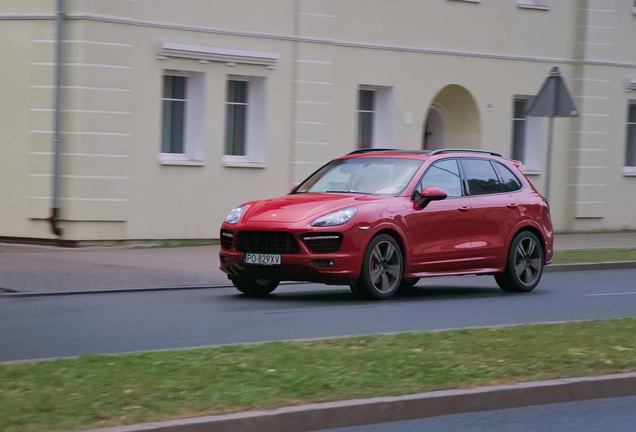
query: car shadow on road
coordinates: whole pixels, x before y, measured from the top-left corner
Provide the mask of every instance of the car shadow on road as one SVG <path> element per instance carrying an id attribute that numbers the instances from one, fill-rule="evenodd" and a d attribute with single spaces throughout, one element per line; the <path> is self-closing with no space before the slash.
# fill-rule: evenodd
<path id="1" fill-rule="evenodd" d="M 445 299 L 475 297 L 496 296 L 498 297 L 505 293 L 496 287 L 489 288 L 485 287 L 455 286 L 419 286 L 415 286 L 407 289 L 401 290 L 395 295 L 395 299 L 422 298 L 432 299 L 436 298 Z"/>
<path id="2" fill-rule="evenodd" d="M 476 287 L 457 285 L 450 286 L 446 285 L 431 285 L 421 286 L 417 285 L 410 288 L 401 290 L 391 299 L 378 301 L 361 299 L 352 293 L 346 286 L 330 287 L 323 289 L 293 291 L 282 289 L 277 290 L 271 294 L 257 299 L 252 299 L 238 292 L 232 296 L 238 300 L 249 300 L 259 302 L 304 302 L 332 304 L 363 305 L 375 306 L 397 302 L 413 302 L 427 300 L 435 301 L 440 300 L 451 300 L 472 299 L 528 295 L 530 293 L 508 293 L 503 291 L 496 286 L 490 287 Z"/>

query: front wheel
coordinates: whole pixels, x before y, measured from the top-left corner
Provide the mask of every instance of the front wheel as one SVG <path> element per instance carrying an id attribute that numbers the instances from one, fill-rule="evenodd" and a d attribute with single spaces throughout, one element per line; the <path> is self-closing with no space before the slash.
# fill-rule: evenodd
<path id="1" fill-rule="evenodd" d="M 501 289 L 508 292 L 528 292 L 533 290 L 538 284 L 542 276 L 544 264 L 544 255 L 542 246 L 537 236 L 529 231 L 524 231 L 519 233 L 514 237 L 509 250 L 505 269 L 503 273 L 495 274 L 495 280 Z"/>
<path id="2" fill-rule="evenodd" d="M 249 297 L 262 297 L 269 294 L 275 290 L 279 284 L 279 281 L 275 279 L 253 278 L 232 276 L 231 280 L 236 289 L 243 293 Z"/>
<path id="3" fill-rule="evenodd" d="M 403 278 L 400 284 L 400 289 L 407 290 L 414 286 L 419 282 L 420 278 Z"/>
<path id="4" fill-rule="evenodd" d="M 361 275 L 352 287 L 352 291 L 359 296 L 364 298 L 381 299 L 387 299 L 393 296 L 399 288 L 402 277 L 404 263 L 402 253 L 398 244 L 393 237 L 385 234 L 381 234 L 373 238 L 366 249 L 362 266 Z"/>

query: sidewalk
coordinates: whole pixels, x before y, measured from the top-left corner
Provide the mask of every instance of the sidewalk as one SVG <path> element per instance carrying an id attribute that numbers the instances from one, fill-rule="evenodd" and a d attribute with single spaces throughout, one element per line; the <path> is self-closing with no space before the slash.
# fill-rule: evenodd
<path id="1" fill-rule="evenodd" d="M 65 293 L 74 292 L 192 287 L 228 286 L 229 282 L 225 274 L 219 270 L 218 256 L 219 246 L 207 246 L 164 248 L 97 247 L 64 248 L 15 244 L 0 244 L 0 288 L 20 293 Z"/>
<path id="2" fill-rule="evenodd" d="M 70 249 L 46 246 L 0 243 L 0 292 L 38 293 L 43 294 L 121 290 L 232 286 L 225 274 L 219 270 L 218 255 L 219 245 L 188 247 L 160 248 L 126 247 L 83 247 Z M 558 234 L 555 239 L 555 250 L 614 249 L 636 248 L 636 232 L 622 233 L 586 234 Z M 548 271 L 560 270 L 553 265 L 548 267 Z"/>

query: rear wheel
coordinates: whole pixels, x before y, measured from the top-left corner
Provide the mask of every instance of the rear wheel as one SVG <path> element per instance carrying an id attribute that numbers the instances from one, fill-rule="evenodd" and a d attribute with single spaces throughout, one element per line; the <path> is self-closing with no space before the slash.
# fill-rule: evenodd
<path id="1" fill-rule="evenodd" d="M 359 296 L 364 298 L 381 299 L 385 299 L 389 298 L 395 294 L 400 286 L 403 270 L 403 257 L 399 246 L 392 236 L 382 234 L 373 238 L 366 249 L 363 261 L 361 274 L 357 281 L 352 286 L 352 291 Z"/>
<path id="2" fill-rule="evenodd" d="M 232 276 L 231 280 L 236 289 L 243 293 L 249 297 L 261 297 L 269 294 L 275 290 L 279 284 L 280 280 L 272 279 L 240 277 Z"/>
<path id="3" fill-rule="evenodd" d="M 511 244 L 508 254 L 505 271 L 495 275 L 496 281 L 500 288 L 509 292 L 528 292 L 534 289 L 538 284 L 542 276 L 544 264 L 544 255 L 541 243 L 536 235 L 528 231 L 523 231 L 516 235 Z"/>

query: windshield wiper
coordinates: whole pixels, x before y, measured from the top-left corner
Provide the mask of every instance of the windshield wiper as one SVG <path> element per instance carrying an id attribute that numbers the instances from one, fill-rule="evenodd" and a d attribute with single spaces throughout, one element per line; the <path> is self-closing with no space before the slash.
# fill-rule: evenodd
<path id="1" fill-rule="evenodd" d="M 370 193 L 353 190 L 327 190 L 329 191 L 325 191 L 325 193 L 344 193 L 359 194 L 363 194 L 365 195 Z"/>

